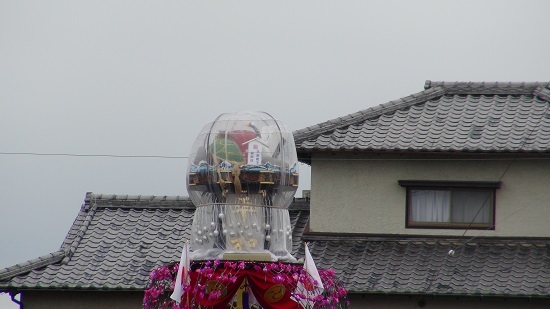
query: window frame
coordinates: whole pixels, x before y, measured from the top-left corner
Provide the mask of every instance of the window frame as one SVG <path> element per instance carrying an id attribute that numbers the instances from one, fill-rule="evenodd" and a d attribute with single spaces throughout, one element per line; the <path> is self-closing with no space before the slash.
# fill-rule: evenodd
<path id="1" fill-rule="evenodd" d="M 495 230 L 496 204 L 496 190 L 500 188 L 502 182 L 472 181 L 460 181 L 422 180 L 398 180 L 400 186 L 406 188 L 406 205 L 405 228 L 412 228 L 435 229 L 466 229 L 489 230 Z M 486 191 L 492 194 L 492 206 L 491 211 L 492 217 L 489 223 L 473 223 L 451 222 L 434 222 L 410 221 L 411 211 L 411 190 L 447 190 L 451 191 L 456 190 Z"/>

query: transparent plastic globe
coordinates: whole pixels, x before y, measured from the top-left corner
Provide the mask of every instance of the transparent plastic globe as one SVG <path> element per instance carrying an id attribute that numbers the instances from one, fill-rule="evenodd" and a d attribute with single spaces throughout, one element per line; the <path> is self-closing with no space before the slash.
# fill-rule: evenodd
<path id="1" fill-rule="evenodd" d="M 292 233 L 288 210 L 298 186 L 298 162 L 292 133 L 280 122 L 266 112 L 246 112 L 226 113 L 219 116 L 211 123 L 205 126 L 195 141 L 189 158 L 187 186 L 190 197 L 197 208 L 194 217 L 191 239 L 193 259 L 223 259 L 225 253 L 269 253 L 272 260 L 295 260 L 290 254 L 292 247 Z"/>

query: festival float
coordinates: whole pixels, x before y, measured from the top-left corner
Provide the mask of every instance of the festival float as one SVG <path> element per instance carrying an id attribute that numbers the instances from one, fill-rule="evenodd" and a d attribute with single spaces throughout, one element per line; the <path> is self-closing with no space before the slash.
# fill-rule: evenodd
<path id="1" fill-rule="evenodd" d="M 292 229 L 288 209 L 293 199 L 299 183 L 298 163 L 293 136 L 286 126 L 265 112 L 239 112 L 222 114 L 203 128 L 193 145 L 188 164 L 187 177 L 187 191 L 196 208 L 192 225 L 190 239 L 185 242 L 180 262 L 167 264 L 152 271 L 144 299 L 144 308 L 343 308 L 347 307 L 346 291 L 332 270 L 317 269 L 306 244 L 304 261 L 298 261 L 292 254 Z"/>

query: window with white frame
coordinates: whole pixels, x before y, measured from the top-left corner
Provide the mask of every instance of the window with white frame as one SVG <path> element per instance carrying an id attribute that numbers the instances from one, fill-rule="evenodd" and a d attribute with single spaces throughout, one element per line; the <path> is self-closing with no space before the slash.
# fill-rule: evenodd
<path id="1" fill-rule="evenodd" d="M 406 189 L 406 228 L 453 228 L 494 229 L 495 197 L 496 189 L 500 188 L 500 182 L 473 182 L 400 180 L 399 184 Z"/>

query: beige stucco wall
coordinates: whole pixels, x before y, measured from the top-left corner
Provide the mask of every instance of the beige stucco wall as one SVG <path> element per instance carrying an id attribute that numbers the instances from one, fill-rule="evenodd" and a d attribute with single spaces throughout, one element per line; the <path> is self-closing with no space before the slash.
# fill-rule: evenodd
<path id="1" fill-rule="evenodd" d="M 441 309 L 463 308 L 474 309 L 489 309 L 493 308 L 497 309 L 528 308 L 530 309 L 535 308 L 550 308 L 550 299 L 507 298 L 475 297 L 425 296 L 406 296 L 356 295 L 350 295 L 348 299 L 350 300 L 351 308 L 412 308 Z"/>
<path id="2" fill-rule="evenodd" d="M 83 309 L 109 308 L 126 309 L 139 309 L 143 308 L 142 302 L 144 296 L 143 292 L 104 292 L 68 291 L 64 292 L 56 291 L 23 291 L 22 301 L 25 309 L 72 309 L 76 308 Z"/>
<path id="3" fill-rule="evenodd" d="M 494 181 L 498 181 L 503 175 L 501 189 L 497 189 L 495 219 L 496 225 L 495 230 L 489 231 L 469 230 L 466 235 L 501 236 L 550 236 L 550 159 L 515 159 L 509 167 L 510 160 L 461 160 L 450 158 L 438 161 L 427 160 L 417 157 L 408 158 L 381 156 L 340 156 L 339 155 L 314 155 L 312 161 L 311 208 L 310 229 L 314 232 L 336 232 L 390 234 L 463 235 L 463 230 L 405 228 L 405 217 L 406 189 L 398 185 L 398 180 Z"/>

